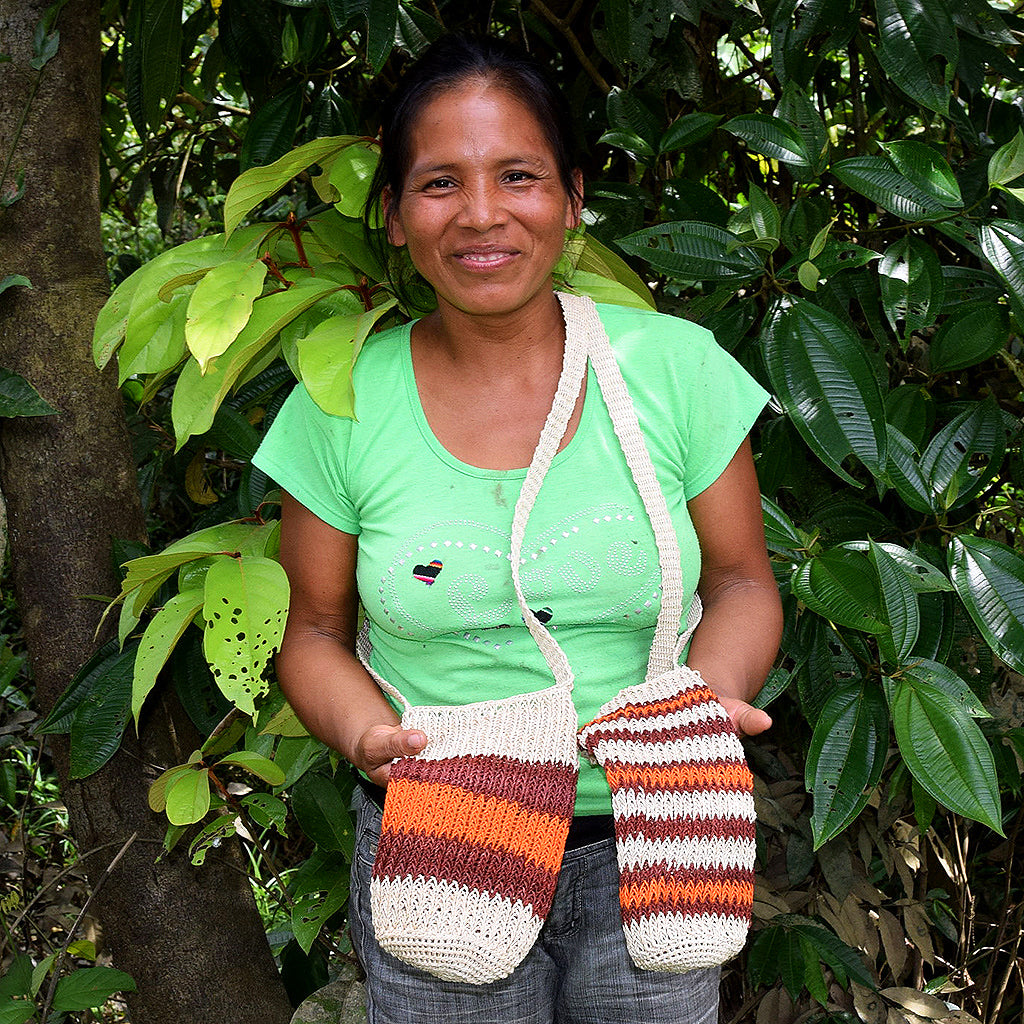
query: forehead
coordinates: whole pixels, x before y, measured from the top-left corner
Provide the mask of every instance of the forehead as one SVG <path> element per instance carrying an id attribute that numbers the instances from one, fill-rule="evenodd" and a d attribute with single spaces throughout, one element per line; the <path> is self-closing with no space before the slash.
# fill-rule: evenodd
<path id="1" fill-rule="evenodd" d="M 488 80 L 472 79 L 439 91 L 424 103 L 410 124 L 410 156 L 413 164 L 448 151 L 454 155 L 459 151 L 476 155 L 484 155 L 506 149 L 543 151 L 541 155 L 551 158 L 553 154 L 549 138 L 538 118 L 529 106 L 503 85 Z"/>

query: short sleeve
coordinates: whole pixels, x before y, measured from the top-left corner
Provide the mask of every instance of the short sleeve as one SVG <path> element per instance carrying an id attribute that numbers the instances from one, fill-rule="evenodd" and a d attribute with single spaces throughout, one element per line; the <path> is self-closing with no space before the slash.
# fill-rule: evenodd
<path id="1" fill-rule="evenodd" d="M 320 519 L 344 532 L 355 534 L 360 533 L 359 516 L 347 492 L 344 469 L 351 437 L 352 420 L 327 414 L 316 405 L 300 382 L 294 388 L 266 433 L 252 463 L 266 473 Z"/>
<path id="2" fill-rule="evenodd" d="M 684 474 L 684 488 L 688 500 L 699 494 L 720 476 L 749 432 L 770 396 L 730 354 L 723 349 L 708 332 L 702 332 L 706 339 L 690 381 L 684 420 L 687 426 L 687 455 Z"/>

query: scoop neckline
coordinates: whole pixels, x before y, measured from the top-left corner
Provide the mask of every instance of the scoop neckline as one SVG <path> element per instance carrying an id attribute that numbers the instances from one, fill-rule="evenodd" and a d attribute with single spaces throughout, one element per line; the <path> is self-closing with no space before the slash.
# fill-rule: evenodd
<path id="1" fill-rule="evenodd" d="M 411 413 L 425 442 L 432 452 L 441 462 L 465 475 L 489 479 L 525 479 L 529 466 L 504 470 L 474 466 L 459 459 L 444 447 L 432 430 L 423 409 L 416 381 L 411 352 L 411 331 L 415 321 L 403 325 L 402 350 L 402 366 Z M 587 366 L 587 382 L 582 413 L 574 435 L 567 445 L 555 455 L 552 466 L 559 464 L 572 456 L 591 417 L 593 391 L 598 386 L 588 359 Z"/>

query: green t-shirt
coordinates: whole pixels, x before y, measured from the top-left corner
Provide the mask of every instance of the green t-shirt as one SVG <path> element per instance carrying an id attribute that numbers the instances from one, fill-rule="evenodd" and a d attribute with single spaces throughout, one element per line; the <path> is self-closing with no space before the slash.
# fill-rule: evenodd
<path id="1" fill-rule="evenodd" d="M 357 584 L 370 624 L 374 668 L 414 705 L 461 704 L 543 689 L 554 680 L 521 617 L 508 562 L 512 514 L 527 469 L 501 471 L 471 467 L 452 456 L 431 433 L 419 400 L 409 347 L 409 324 L 370 338 L 355 366 L 356 420 L 325 414 L 298 384 L 271 425 L 254 462 L 318 517 L 342 531 L 358 535 Z M 591 368 L 582 417 L 574 438 L 554 459 L 526 527 L 521 578 L 525 598 L 564 650 L 575 675 L 574 701 L 583 725 L 622 687 L 643 680 L 660 603 L 660 570 L 653 532 L 616 437 Z M 700 326 L 670 316 L 609 305 L 597 306 L 630 393 L 679 539 L 687 609 L 700 574 L 700 551 L 685 503 L 718 479 L 749 430 L 768 396 Z M 610 794 L 602 771 L 581 760 L 576 814 L 610 813 Z"/>

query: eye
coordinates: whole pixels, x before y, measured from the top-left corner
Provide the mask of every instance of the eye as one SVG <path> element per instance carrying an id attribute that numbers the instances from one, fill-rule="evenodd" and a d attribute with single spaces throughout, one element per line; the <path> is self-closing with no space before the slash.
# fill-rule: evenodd
<path id="1" fill-rule="evenodd" d="M 535 176 L 524 170 L 511 170 L 505 175 L 505 180 L 511 183 L 518 183 L 533 180 Z"/>
<path id="2" fill-rule="evenodd" d="M 455 187 L 455 182 L 449 177 L 443 176 L 426 182 L 423 186 L 424 190 L 446 190 Z"/>

